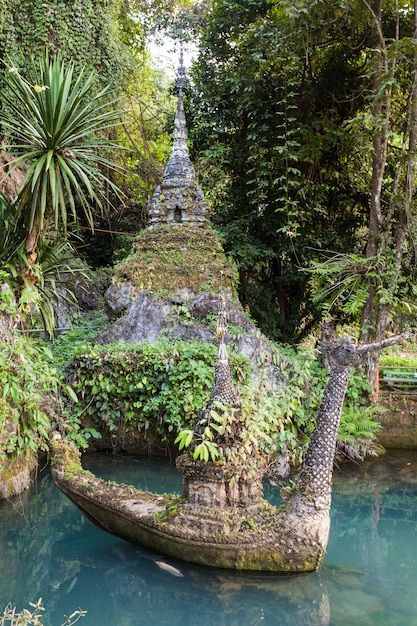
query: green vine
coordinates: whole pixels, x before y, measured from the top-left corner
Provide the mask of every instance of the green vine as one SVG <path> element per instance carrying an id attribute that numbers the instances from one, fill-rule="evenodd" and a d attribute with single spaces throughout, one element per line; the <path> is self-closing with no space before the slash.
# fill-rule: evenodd
<path id="1" fill-rule="evenodd" d="M 5 12 L 2 19 L 10 28 L 9 40 L 10 46 L 7 52 L 9 57 L 27 56 L 29 52 L 34 56 L 39 56 L 46 47 L 52 52 L 61 50 L 63 58 L 75 60 L 81 66 L 93 66 L 101 77 L 103 85 L 109 83 L 118 87 L 129 70 L 128 51 L 122 43 L 118 30 L 116 16 L 120 12 L 121 0 L 111 0 L 105 3 L 94 0 L 75 0 L 68 2 L 61 0 L 45 2 L 41 0 L 12 0 L 6 3 Z"/>

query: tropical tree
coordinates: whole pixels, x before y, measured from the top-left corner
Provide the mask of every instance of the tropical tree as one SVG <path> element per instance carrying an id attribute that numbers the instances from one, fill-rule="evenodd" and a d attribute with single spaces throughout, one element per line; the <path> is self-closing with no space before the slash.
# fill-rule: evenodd
<path id="1" fill-rule="evenodd" d="M 316 300 L 320 300 L 332 312 L 342 309 L 360 324 L 360 338 L 365 342 L 381 340 L 400 313 L 415 313 L 415 235 L 416 223 L 415 190 L 415 155 L 417 144 L 417 54 L 415 40 L 417 29 L 417 2 L 390 2 L 361 0 L 361 31 L 367 30 L 369 35 L 362 48 L 366 81 L 363 97 L 363 104 L 346 126 L 356 139 L 357 149 L 351 154 L 350 177 L 357 177 L 357 185 L 368 195 L 366 228 L 358 232 L 356 250 L 345 254 L 335 251 L 315 264 L 313 282 Z M 368 358 L 367 366 L 370 381 L 375 383 L 379 356 L 377 351 Z"/>
<path id="2" fill-rule="evenodd" d="M 76 74 L 74 63 L 63 61 L 59 56 L 51 57 L 46 53 L 39 64 L 32 58 L 27 79 L 15 67 L 9 66 L 7 80 L 10 89 L 5 95 L 0 120 L 6 133 L 3 149 L 13 156 L 5 176 L 17 168 L 25 167 L 25 175 L 14 203 L 18 224 L 24 224 L 26 229 L 25 248 L 29 263 L 35 263 L 42 238 L 47 234 L 66 232 L 69 223 L 76 222 L 80 211 L 84 213 L 91 227 L 93 227 L 95 207 L 101 207 L 105 183 L 118 192 L 106 173 L 115 166 L 107 155 L 109 150 L 114 150 L 119 147 L 110 141 L 106 133 L 119 122 L 120 114 L 114 107 L 114 101 L 109 100 L 109 89 L 105 88 L 97 93 L 92 93 L 95 73 L 84 70 Z"/>
<path id="3" fill-rule="evenodd" d="M 415 156 L 417 145 L 417 50 L 415 41 L 417 30 L 417 2 L 396 2 L 391 12 L 393 23 L 384 16 L 382 0 L 376 0 L 372 5 L 363 0 L 370 17 L 375 43 L 373 50 L 369 52 L 372 62 L 372 155 L 371 191 L 367 242 L 365 256 L 375 268 L 375 274 L 367 284 L 367 295 L 362 312 L 361 335 L 364 340 L 377 340 L 383 337 L 392 319 L 393 305 L 398 304 L 408 295 L 412 303 L 416 292 L 412 284 L 405 280 L 410 258 L 404 259 L 405 252 L 414 257 L 415 213 Z M 375 377 L 376 357 L 370 367 L 370 377 Z"/>
<path id="4" fill-rule="evenodd" d="M 199 58 L 193 74 L 194 86 L 190 116 L 193 120 L 190 133 L 204 186 L 214 206 L 213 219 L 224 235 L 226 247 L 239 264 L 241 283 L 241 299 L 268 334 L 278 339 L 296 339 L 310 331 L 321 315 L 320 308 L 311 299 L 309 281 L 303 270 L 316 257 L 318 249 L 351 250 L 355 244 L 357 230 L 365 221 L 367 196 L 357 186 L 346 167 L 356 139 L 344 126 L 362 103 L 363 80 L 360 44 L 364 35 L 357 30 L 340 3 L 311 0 L 287 2 L 217 0 L 208 16 Z"/>
<path id="5" fill-rule="evenodd" d="M 408 0 L 363 0 L 330 2 L 326 0 L 274 1 L 258 0 L 244 1 L 216 0 L 208 16 L 199 59 L 194 68 L 194 86 L 189 116 L 193 121 L 190 134 L 203 183 L 214 206 L 213 219 L 224 235 L 227 249 L 236 257 L 241 273 L 241 298 L 266 332 L 278 338 L 296 339 L 329 314 L 338 319 L 358 323 L 361 342 L 381 341 L 398 311 L 412 311 L 416 288 L 414 279 L 415 245 L 414 192 L 417 106 L 416 7 Z M 378 352 L 371 355 L 373 373 L 378 359 Z M 309 266 L 314 276 L 309 281 Z"/>

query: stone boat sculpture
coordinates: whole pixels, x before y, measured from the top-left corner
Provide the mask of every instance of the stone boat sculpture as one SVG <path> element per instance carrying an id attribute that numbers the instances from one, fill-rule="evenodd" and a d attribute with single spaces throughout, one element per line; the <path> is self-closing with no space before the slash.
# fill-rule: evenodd
<path id="1" fill-rule="evenodd" d="M 319 568 L 325 553 L 329 534 L 332 473 L 338 427 L 351 367 L 370 349 L 379 349 L 400 339 L 395 338 L 369 345 L 358 345 L 350 341 L 328 341 L 323 343 L 326 360 L 330 365 L 330 373 L 312 438 L 301 470 L 291 490 L 281 490 L 282 503 L 278 510 L 262 498 L 262 480 L 267 468 L 266 459 L 254 448 L 252 454 L 241 454 L 249 449 L 250 431 L 243 415 L 239 395 L 233 384 L 224 340 L 226 329 L 224 308 L 220 313 L 218 331 L 220 343 L 213 387 L 208 405 L 199 412 L 193 435 L 195 443 L 176 462 L 183 475 L 183 495 L 158 495 L 141 491 L 129 486 L 106 482 L 83 470 L 78 451 L 69 443 L 57 437 L 51 444 L 53 477 L 56 484 L 90 520 L 108 532 L 162 554 L 191 562 L 213 567 L 286 573 L 308 572 Z M 207 221 L 207 208 L 200 188 L 196 186 L 195 173 L 190 161 L 186 141 L 187 133 L 183 105 L 184 70 L 181 57 L 178 82 L 180 90 L 175 123 L 174 144 L 161 187 L 156 190 L 149 208 L 150 227 L 191 225 L 203 229 Z M 217 449 L 224 452 L 222 461 L 195 460 L 193 453 L 207 428 L 215 431 L 214 416 L 220 414 L 232 416 L 227 429 L 219 428 L 214 440 Z"/>
<path id="2" fill-rule="evenodd" d="M 291 490 L 282 490 L 282 504 L 278 509 L 262 499 L 262 480 L 267 465 L 261 454 L 254 454 L 243 464 L 237 455 L 235 461 L 194 460 L 192 452 L 188 452 L 177 459 L 177 465 L 183 476 L 183 495 L 158 495 L 102 480 L 82 468 L 78 451 L 68 442 L 57 437 L 52 443 L 52 473 L 55 483 L 92 522 L 108 532 L 162 554 L 187 561 L 213 567 L 286 573 L 312 572 L 321 565 L 327 546 L 330 524 L 331 485 L 336 441 L 342 406 L 352 365 L 356 365 L 364 353 L 398 341 L 397 337 L 372 344 L 359 345 L 349 340 L 325 342 L 324 348 L 331 368 L 312 438 L 301 469 Z M 248 433 L 243 427 L 239 395 L 233 384 L 224 339 L 224 330 L 220 321 L 221 337 L 213 387 L 208 405 L 199 413 L 194 430 L 195 441 L 217 413 L 226 410 L 233 416 L 227 435 L 220 429 L 216 441 L 219 449 L 244 447 Z"/>

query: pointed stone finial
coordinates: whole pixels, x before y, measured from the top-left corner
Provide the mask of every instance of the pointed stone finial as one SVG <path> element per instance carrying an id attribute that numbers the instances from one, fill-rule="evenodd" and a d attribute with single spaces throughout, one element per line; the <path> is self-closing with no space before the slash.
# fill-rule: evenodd
<path id="1" fill-rule="evenodd" d="M 225 342 L 225 338 L 227 331 L 226 298 L 222 295 L 220 301 L 220 306 L 218 316 L 216 334 L 219 339 L 219 345 L 217 359 L 213 384 L 209 401 L 203 413 L 206 419 L 210 422 L 210 412 L 217 402 L 227 406 L 236 408 L 240 407 L 240 401 L 239 394 L 234 385 L 232 373 L 229 363 L 228 355 Z"/>
<path id="2" fill-rule="evenodd" d="M 179 65 L 177 71 L 177 78 L 176 85 L 178 89 L 178 96 L 183 97 L 183 90 L 185 86 L 185 75 L 184 58 L 184 54 L 183 43 L 181 40 L 180 47 L 180 56 Z"/>

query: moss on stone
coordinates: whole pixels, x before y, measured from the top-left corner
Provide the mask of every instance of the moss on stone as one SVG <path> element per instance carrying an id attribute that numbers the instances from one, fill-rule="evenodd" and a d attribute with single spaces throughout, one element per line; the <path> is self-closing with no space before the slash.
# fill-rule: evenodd
<path id="1" fill-rule="evenodd" d="M 143 289 L 157 294 L 169 295 L 185 289 L 195 294 L 206 292 L 218 293 L 223 289 L 228 289 L 235 296 L 237 288 L 237 269 L 226 256 L 219 238 L 210 227 L 201 228 L 184 225 L 182 226 L 160 226 L 152 230 L 146 229 L 137 237 L 135 253 L 115 267 L 115 280 L 118 285 L 128 280 L 136 290 Z"/>
<path id="2" fill-rule="evenodd" d="M 61 466 L 64 470 L 64 477 L 67 479 L 71 479 L 75 476 L 84 475 L 84 476 L 95 477 L 92 473 L 83 469 L 81 463 L 81 455 L 78 449 L 73 444 L 68 441 L 60 439 L 55 440 L 53 439 L 50 444 L 51 456 L 51 466 Z"/>
<path id="3" fill-rule="evenodd" d="M 26 489 L 28 489 L 32 481 L 32 477 L 35 473 L 37 462 L 36 455 L 29 449 L 10 457 L 5 457 L 0 462 L 0 499 L 7 499 L 18 495 Z"/>

